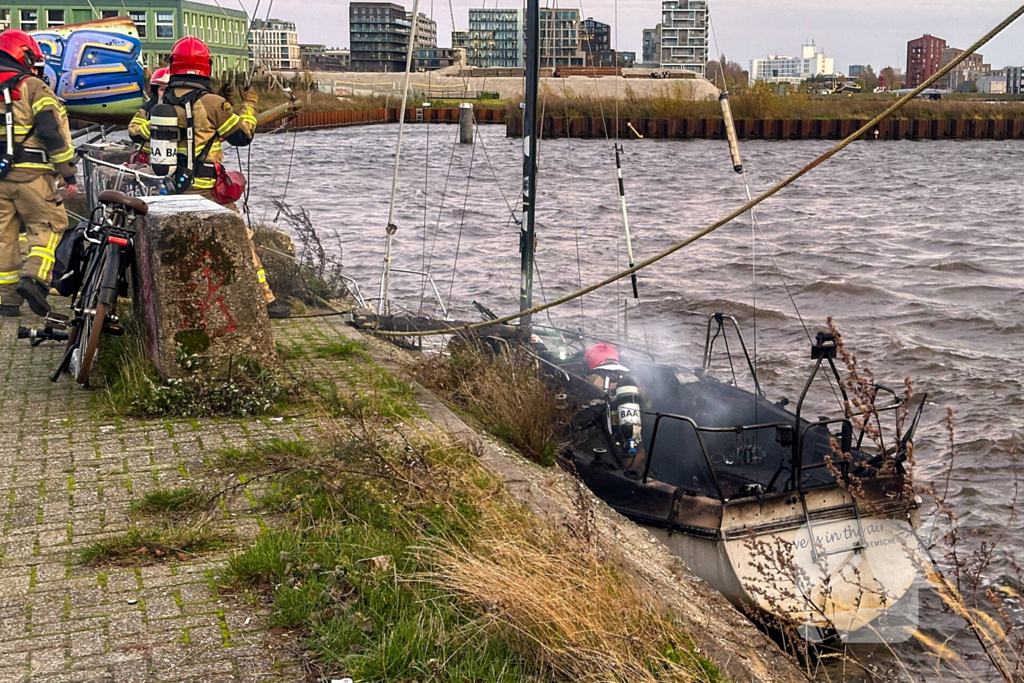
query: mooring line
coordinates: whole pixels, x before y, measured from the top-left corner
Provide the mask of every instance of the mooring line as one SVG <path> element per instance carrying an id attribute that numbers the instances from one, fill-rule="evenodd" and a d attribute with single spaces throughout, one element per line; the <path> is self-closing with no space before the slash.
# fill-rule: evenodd
<path id="1" fill-rule="evenodd" d="M 777 184 L 719 220 L 680 242 L 634 266 L 587 287 L 549 302 L 509 315 L 486 321 L 440 330 L 402 332 L 376 331 L 382 335 L 392 337 L 417 337 L 449 334 L 453 332 L 466 331 L 507 323 L 528 315 L 532 315 L 563 304 L 607 286 L 650 266 L 682 249 L 732 221 L 774 195 L 828 160 L 874 128 L 880 122 L 903 107 L 931 85 L 951 71 L 1004 30 L 1024 13 L 1023 4 L 1005 19 L 948 64 L 832 148 Z"/>

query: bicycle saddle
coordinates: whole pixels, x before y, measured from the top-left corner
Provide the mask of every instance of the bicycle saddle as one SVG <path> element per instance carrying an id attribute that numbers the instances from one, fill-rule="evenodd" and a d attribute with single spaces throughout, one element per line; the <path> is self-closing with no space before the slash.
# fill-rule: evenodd
<path id="1" fill-rule="evenodd" d="M 105 190 L 99 194 L 98 201 L 102 203 L 110 203 L 119 204 L 135 212 L 136 214 L 144 216 L 148 213 L 148 205 L 141 199 L 129 196 L 122 192 L 114 190 Z"/>

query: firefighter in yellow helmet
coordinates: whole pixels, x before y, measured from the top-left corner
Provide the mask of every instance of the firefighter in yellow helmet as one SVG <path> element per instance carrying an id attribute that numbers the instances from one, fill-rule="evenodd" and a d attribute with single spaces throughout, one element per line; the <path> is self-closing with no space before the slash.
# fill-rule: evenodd
<path id="1" fill-rule="evenodd" d="M 198 194 L 238 211 L 236 204 L 214 192 L 219 166 L 224 157 L 220 142 L 225 141 L 236 147 L 250 145 L 257 123 L 255 107 L 259 97 L 255 91 L 246 91 L 240 113 L 235 114 L 229 101 L 211 91 L 212 60 L 208 47 L 199 39 L 191 36 L 180 39 L 172 48 L 170 60 L 170 77 L 160 102 L 176 108 L 179 129 L 178 158 L 179 170 L 186 168 L 193 178 L 178 191 L 188 194 Z M 276 300 L 266 281 L 266 275 L 249 233 L 253 259 L 270 318 L 285 318 L 290 316 L 290 308 Z M 152 132 L 151 109 L 143 108 L 129 125 L 129 136 L 140 145 L 149 142 Z M 193 153 L 190 160 L 187 150 L 187 138 L 191 128 Z"/>
<path id="2" fill-rule="evenodd" d="M 22 31 L 8 29 L 0 33 L 0 104 L 6 116 L 0 129 L 0 315 L 11 318 L 20 315 L 21 304 L 26 300 L 34 313 L 44 317 L 50 310 L 47 297 L 55 256 L 54 251 L 67 225 L 67 215 L 62 201 L 76 192 L 75 156 L 65 110 L 52 91 L 35 71 L 42 63 L 42 52 L 34 39 Z M 27 253 L 23 255 L 19 239 L 19 226 L 24 223 Z M 66 187 L 63 193 L 58 191 L 57 182 L 62 179 Z"/>

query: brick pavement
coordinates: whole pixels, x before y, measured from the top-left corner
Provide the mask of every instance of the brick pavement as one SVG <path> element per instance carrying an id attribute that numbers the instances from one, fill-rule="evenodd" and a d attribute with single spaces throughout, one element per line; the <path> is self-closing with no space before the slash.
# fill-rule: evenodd
<path id="1" fill-rule="evenodd" d="M 217 578 L 225 563 L 226 552 L 142 567 L 85 567 L 75 562 L 75 552 L 100 538 L 122 532 L 130 527 L 129 506 L 148 490 L 192 484 L 214 475 L 203 463 L 214 449 L 277 437 L 287 439 L 310 437 L 318 430 L 314 422 L 302 419 L 119 420 L 101 417 L 96 393 L 83 389 L 66 377 L 54 385 L 47 379 L 62 350 L 53 343 L 34 348 L 16 338 L 17 320 L 0 319 L 0 610 L 0 683 L 112 682 L 153 683 L 160 681 L 301 681 L 301 666 L 268 645 L 263 617 L 233 597 L 218 595 Z M 263 521 L 246 496 L 236 496 L 225 518 L 242 545 L 257 533 Z"/>

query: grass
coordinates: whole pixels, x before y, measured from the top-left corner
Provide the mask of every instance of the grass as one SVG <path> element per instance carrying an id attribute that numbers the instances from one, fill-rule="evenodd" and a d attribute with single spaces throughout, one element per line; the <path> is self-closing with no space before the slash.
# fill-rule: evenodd
<path id="1" fill-rule="evenodd" d="M 261 505 L 284 514 L 285 522 L 266 529 L 249 548 L 230 557 L 223 579 L 246 599 L 270 598 L 272 626 L 293 629 L 325 675 L 377 681 L 626 681 L 719 681 L 713 665 L 697 656 L 687 634 L 663 612 L 642 581 L 626 573 L 609 552 L 595 548 L 586 535 L 552 529 L 510 497 L 470 451 L 416 430 L 389 414 L 389 406 L 407 406 L 414 388 L 367 360 L 348 376 L 354 393 L 339 396 L 336 422 L 326 425 L 323 439 L 300 441 L 277 441 L 221 451 L 211 464 L 261 478 Z"/>
<path id="2" fill-rule="evenodd" d="M 364 345 L 355 340 L 342 340 L 331 342 L 317 346 L 315 352 L 317 357 L 323 358 L 346 359 L 356 357 L 365 360 L 369 360 L 369 355 L 366 353 Z"/>
<path id="3" fill-rule="evenodd" d="M 265 591 L 273 600 L 272 626 L 299 630 L 306 647 L 326 669 L 364 680 L 505 681 L 613 680 L 666 681 L 717 680 L 695 656 L 689 640 L 637 583 L 582 540 L 548 527 L 508 497 L 467 450 L 438 443 L 397 443 L 378 432 L 367 440 L 339 435 L 320 442 L 279 443 L 261 450 L 268 470 L 279 469 L 262 501 L 266 506 L 287 511 L 289 524 L 265 531 L 252 547 L 230 558 L 225 577 L 241 591 Z M 259 458 L 248 456 L 241 461 L 256 463 Z"/>
<path id="4" fill-rule="evenodd" d="M 133 503 L 130 508 L 131 512 L 141 515 L 150 516 L 180 517 L 197 513 L 205 507 L 210 498 L 210 494 L 194 487 L 186 486 L 172 489 L 158 489 L 146 492 L 140 500 Z"/>
<path id="5" fill-rule="evenodd" d="M 88 565 L 117 564 L 137 565 L 142 563 L 175 559 L 184 560 L 193 554 L 224 548 L 234 537 L 228 532 L 214 527 L 206 523 L 183 523 L 167 522 L 150 528 L 133 528 L 126 532 L 95 542 L 79 551 L 78 562 Z"/>
<path id="6" fill-rule="evenodd" d="M 416 374 L 424 383 L 454 406 L 478 420 L 493 434 L 518 449 L 529 458 L 545 466 L 554 465 L 559 433 L 568 413 L 558 407 L 557 391 L 541 373 L 530 357 L 515 350 L 496 353 L 478 344 L 468 343 L 458 347 L 450 346 L 450 355 L 430 357 L 420 364 Z"/>

